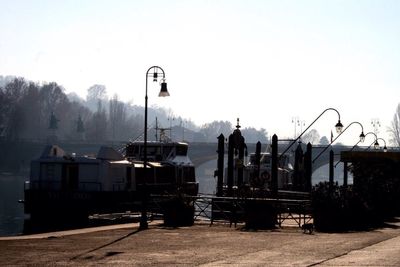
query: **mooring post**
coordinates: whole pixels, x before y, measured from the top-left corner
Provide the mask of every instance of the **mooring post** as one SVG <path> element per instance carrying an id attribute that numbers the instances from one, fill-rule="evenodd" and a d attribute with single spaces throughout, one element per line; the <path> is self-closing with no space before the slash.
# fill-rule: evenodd
<path id="1" fill-rule="evenodd" d="M 261 156 L 261 143 L 259 140 L 256 145 L 255 159 L 256 165 L 256 172 L 255 177 L 256 179 L 260 178 L 260 172 Z"/>
<path id="2" fill-rule="evenodd" d="M 304 189 L 304 166 L 303 162 L 304 158 L 303 149 L 302 151 L 301 143 L 299 143 L 295 151 L 295 158 L 294 167 L 293 180 L 294 178 L 293 184 L 294 190 L 299 191 L 305 190 Z"/>
<path id="3" fill-rule="evenodd" d="M 223 182 L 224 164 L 225 144 L 225 138 L 223 134 L 220 134 L 220 136 L 218 136 L 218 147 L 217 154 L 218 152 L 217 169 L 217 190 L 216 195 L 218 196 L 222 196 L 223 194 Z"/>
<path id="4" fill-rule="evenodd" d="M 271 188 L 273 197 L 277 197 L 278 189 L 278 138 L 276 134 L 274 134 L 272 138 L 272 143 L 271 147 L 272 151 L 271 166 Z"/>
<path id="5" fill-rule="evenodd" d="M 232 196 L 233 190 L 234 170 L 234 138 L 233 134 L 231 134 L 228 139 L 228 161 L 227 180 L 227 185 L 228 189 L 227 194 L 228 196 Z"/>
<path id="6" fill-rule="evenodd" d="M 242 186 L 243 182 L 244 168 L 244 156 L 245 144 L 245 140 L 243 136 L 240 136 L 239 147 L 239 166 L 237 166 L 238 175 L 237 178 L 237 185 L 238 187 Z"/>
<path id="7" fill-rule="evenodd" d="M 343 162 L 343 186 L 346 187 L 348 186 L 348 162 L 344 161 L 346 162 Z"/>
<path id="8" fill-rule="evenodd" d="M 305 172 L 305 191 L 310 192 L 311 192 L 312 186 L 312 146 L 310 142 L 307 145 L 307 147 L 306 152 L 304 156 Z"/>
<path id="9" fill-rule="evenodd" d="M 331 189 L 333 188 L 334 178 L 334 153 L 332 149 L 330 150 L 329 159 L 329 188 Z"/>

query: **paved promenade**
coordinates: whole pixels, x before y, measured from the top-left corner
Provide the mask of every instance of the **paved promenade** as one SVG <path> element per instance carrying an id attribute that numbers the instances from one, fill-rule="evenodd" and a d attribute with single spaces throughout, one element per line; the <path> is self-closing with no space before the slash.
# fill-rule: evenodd
<path id="1" fill-rule="evenodd" d="M 228 224 L 214 224 L 211 228 L 208 224 L 197 222 L 193 227 L 171 228 L 164 228 L 160 222 L 151 222 L 149 229 L 144 231 L 138 231 L 138 224 L 128 224 L 84 229 L 28 236 L 0 238 L 0 266 L 70 266 L 96 266 L 100 265 L 111 266 L 123 265 L 128 266 L 400 266 L 400 228 L 395 224 L 388 227 L 366 232 L 336 233 L 324 233 L 304 234 L 299 228 L 289 227 L 268 231 L 244 231 L 239 228 L 230 228 Z"/>

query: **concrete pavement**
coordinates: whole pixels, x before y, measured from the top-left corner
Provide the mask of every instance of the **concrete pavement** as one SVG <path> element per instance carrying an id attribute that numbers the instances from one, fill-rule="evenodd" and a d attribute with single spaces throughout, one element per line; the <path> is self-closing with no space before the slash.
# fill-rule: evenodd
<path id="1" fill-rule="evenodd" d="M 398 225 L 366 232 L 303 234 L 302 230 L 294 227 L 265 231 L 245 231 L 238 228 L 230 228 L 228 224 L 215 224 L 211 226 L 205 223 L 197 222 L 193 227 L 171 228 L 164 228 L 160 222 L 153 222 L 148 230 L 137 232 L 138 224 L 119 225 L 50 233 L 26 237 L 0 238 L 0 266 L 47 266 L 51 265 L 82 266 L 112 265 L 133 266 L 314 266 L 400 266 L 400 231 Z"/>

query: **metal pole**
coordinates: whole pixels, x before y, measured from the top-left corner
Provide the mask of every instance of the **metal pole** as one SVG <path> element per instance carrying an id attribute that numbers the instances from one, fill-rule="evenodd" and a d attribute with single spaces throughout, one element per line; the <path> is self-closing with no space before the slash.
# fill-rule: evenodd
<path id="1" fill-rule="evenodd" d="M 334 154 L 333 150 L 330 150 L 329 165 L 329 188 L 331 189 L 333 188 L 334 178 L 334 173 L 333 164 L 334 158 Z"/>
<path id="2" fill-rule="evenodd" d="M 148 83 L 149 71 L 154 68 L 156 73 L 159 68 L 162 72 L 163 76 L 164 79 L 165 77 L 165 73 L 163 69 L 157 66 L 152 66 L 147 70 L 146 75 L 145 98 L 145 105 L 144 128 L 144 145 L 143 149 L 144 155 L 143 163 L 144 171 L 144 180 L 143 184 L 142 201 L 142 206 L 140 224 L 139 228 L 143 230 L 148 228 L 147 215 L 147 200 L 148 196 L 147 187 L 147 181 L 148 177 L 147 166 L 148 162 L 147 155 L 147 131 L 148 109 Z"/>
<path id="3" fill-rule="evenodd" d="M 274 134 L 272 138 L 272 144 L 271 163 L 271 188 L 273 197 L 277 197 L 278 189 L 278 142 L 278 138 L 276 134 Z"/>
<path id="4" fill-rule="evenodd" d="M 145 106 L 144 127 L 144 146 L 143 150 L 144 154 L 143 166 L 144 170 L 144 176 L 142 192 L 142 206 L 140 224 L 139 228 L 143 230 L 148 229 L 147 214 L 147 178 L 148 180 L 147 173 L 147 124 L 148 110 L 147 112 L 148 104 L 148 94 L 147 96 L 148 88 L 148 73 L 151 68 L 146 72 L 146 77 L 145 98 Z"/>
<path id="5" fill-rule="evenodd" d="M 259 179 L 260 177 L 260 173 L 261 157 L 261 143 L 259 140 L 256 145 L 255 161 L 256 163 L 256 173 L 254 178 Z"/>
<path id="6" fill-rule="evenodd" d="M 217 172 L 217 196 L 222 196 L 223 194 L 223 183 L 224 163 L 225 143 L 224 145 L 225 138 L 222 132 L 218 138 L 218 147 L 217 154 L 218 152 Z"/>
<path id="7" fill-rule="evenodd" d="M 244 164 L 244 158 L 245 140 L 243 136 L 240 136 L 239 151 L 239 161 L 241 162 L 237 169 L 238 174 L 237 175 L 237 186 L 239 187 L 243 185 Z"/>
<path id="8" fill-rule="evenodd" d="M 343 162 L 343 186 L 346 187 L 348 186 L 348 162 L 344 161 L 346 162 Z"/>
<path id="9" fill-rule="evenodd" d="M 312 147 L 311 143 L 307 143 L 307 148 L 304 159 L 305 161 L 305 189 L 307 192 L 311 192 L 312 186 Z"/>
<path id="10" fill-rule="evenodd" d="M 231 134 L 228 139 L 228 161 L 227 180 L 227 185 L 228 189 L 227 194 L 228 196 L 232 196 L 233 194 L 233 188 L 234 172 L 233 168 L 234 168 L 233 164 L 234 158 L 234 138 L 233 134 Z"/>

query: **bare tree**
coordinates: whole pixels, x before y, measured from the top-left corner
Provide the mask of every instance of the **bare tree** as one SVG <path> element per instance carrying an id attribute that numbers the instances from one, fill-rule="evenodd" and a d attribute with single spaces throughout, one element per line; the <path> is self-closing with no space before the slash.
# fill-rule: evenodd
<path id="1" fill-rule="evenodd" d="M 396 146 L 400 146 L 400 104 L 398 104 L 396 111 L 394 115 L 391 127 L 389 130 L 389 132 L 391 136 L 390 143 Z"/>
<path id="2" fill-rule="evenodd" d="M 244 136 L 247 143 L 256 143 L 259 141 L 262 143 L 267 143 L 267 131 L 263 128 L 262 127 L 259 131 L 255 128 L 251 127 L 247 127 L 242 130 L 241 131 L 242 135 Z"/>
<path id="3" fill-rule="evenodd" d="M 303 135 L 301 139 L 303 143 L 308 144 L 306 143 L 317 144 L 320 140 L 320 135 L 316 129 L 312 129 Z"/>
<path id="4" fill-rule="evenodd" d="M 104 105 L 105 105 L 108 97 L 107 98 L 107 94 L 106 87 L 103 85 L 96 84 L 92 86 L 87 90 L 87 92 L 86 103 L 90 110 L 91 108 L 92 112 L 95 112 L 98 106 L 99 101 Z"/>
<path id="5" fill-rule="evenodd" d="M 3 108 L 5 112 L 5 121 L 4 125 L 6 138 L 10 140 L 15 140 L 19 139 L 23 130 L 24 126 L 24 118 L 22 108 L 20 101 L 26 89 L 27 84 L 23 78 L 16 78 L 6 85 L 4 89 L 4 102 L 5 106 Z"/>
<path id="6" fill-rule="evenodd" d="M 111 138 L 114 140 L 120 140 L 125 139 L 123 135 L 127 127 L 126 126 L 126 110 L 125 103 L 122 102 L 118 100 L 118 96 L 114 94 L 114 96 L 109 102 L 109 122 L 111 129 Z"/>
<path id="7" fill-rule="evenodd" d="M 329 145 L 330 142 L 326 136 L 322 136 L 319 142 L 320 145 Z"/>
<path id="8" fill-rule="evenodd" d="M 105 109 L 102 107 L 102 103 L 99 99 L 97 110 L 93 115 L 88 126 L 87 134 L 87 138 L 88 140 L 99 141 L 105 141 L 107 137 L 107 117 Z"/>
<path id="9" fill-rule="evenodd" d="M 222 133 L 223 135 L 227 137 L 233 132 L 233 128 L 231 123 L 228 121 L 212 121 L 214 122 L 208 123 L 203 125 L 200 131 L 205 137 L 207 142 L 216 142 L 218 136 Z"/>

